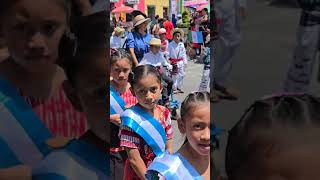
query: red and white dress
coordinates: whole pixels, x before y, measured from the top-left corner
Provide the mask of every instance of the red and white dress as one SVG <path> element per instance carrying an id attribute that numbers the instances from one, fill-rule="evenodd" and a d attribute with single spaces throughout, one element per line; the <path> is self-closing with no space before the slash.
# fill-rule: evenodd
<path id="1" fill-rule="evenodd" d="M 155 155 L 152 150 L 150 146 L 146 143 L 142 137 L 141 137 L 130 128 L 123 126 L 122 126 L 119 133 L 120 139 L 120 145 L 123 147 L 138 149 L 143 160 L 147 168 L 149 166 L 155 157 Z M 165 129 L 167 140 L 172 139 L 173 137 L 173 130 L 170 116 L 170 112 L 167 108 L 163 106 L 158 105 L 154 108 L 157 108 L 161 113 L 159 121 L 164 129 Z M 125 166 L 125 170 L 124 174 L 125 180 L 140 180 L 130 165 L 130 163 L 127 159 Z"/>
<path id="2" fill-rule="evenodd" d="M 25 100 L 32 108 L 35 113 L 54 136 L 60 136 L 64 137 L 75 138 L 79 137 L 84 134 L 87 129 L 87 124 L 84 112 L 77 111 L 67 97 L 63 88 L 63 85 L 61 87 L 56 95 L 49 98 L 50 99 L 44 100 L 36 99 L 31 97 L 25 96 L 21 93 Z"/>

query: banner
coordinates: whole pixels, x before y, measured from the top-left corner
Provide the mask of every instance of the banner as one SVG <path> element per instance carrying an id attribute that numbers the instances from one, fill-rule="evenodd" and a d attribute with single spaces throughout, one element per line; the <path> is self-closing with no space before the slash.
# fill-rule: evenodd
<path id="1" fill-rule="evenodd" d="M 195 43 L 203 43 L 203 35 L 201 31 L 192 31 L 191 35 L 192 33 L 192 42 Z"/>

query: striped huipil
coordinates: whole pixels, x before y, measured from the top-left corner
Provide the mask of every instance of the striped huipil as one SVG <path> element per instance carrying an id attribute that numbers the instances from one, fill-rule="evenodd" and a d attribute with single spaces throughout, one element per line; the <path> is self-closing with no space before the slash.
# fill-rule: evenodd
<path id="1" fill-rule="evenodd" d="M 42 121 L 49 130 L 54 136 L 60 136 L 73 138 L 80 137 L 87 130 L 87 126 L 86 119 L 84 113 L 78 111 L 74 108 L 72 104 L 68 99 L 62 86 L 61 87 L 58 92 L 53 96 L 46 100 L 42 100 L 33 98 L 34 97 L 23 96 L 23 92 L 21 94 L 29 105 L 31 106 L 33 110 Z"/>

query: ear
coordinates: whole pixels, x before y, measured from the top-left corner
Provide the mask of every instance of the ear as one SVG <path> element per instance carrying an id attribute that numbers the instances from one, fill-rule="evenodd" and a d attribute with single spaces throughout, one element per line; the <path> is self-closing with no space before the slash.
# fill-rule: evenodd
<path id="1" fill-rule="evenodd" d="M 177 120 L 178 124 L 178 128 L 181 134 L 185 134 L 186 132 L 185 125 L 181 118 L 180 118 Z"/>
<path id="2" fill-rule="evenodd" d="M 71 86 L 70 82 L 66 81 L 63 83 L 63 87 L 66 95 L 68 99 L 76 110 L 82 112 L 83 112 L 83 109 L 81 104 L 80 99 L 78 95 L 75 90 L 75 88 Z"/>

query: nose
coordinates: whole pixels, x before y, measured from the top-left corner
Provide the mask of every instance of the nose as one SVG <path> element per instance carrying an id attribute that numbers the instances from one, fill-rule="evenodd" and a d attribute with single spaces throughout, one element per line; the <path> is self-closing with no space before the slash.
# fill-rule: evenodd
<path id="1" fill-rule="evenodd" d="M 125 74 L 122 70 L 119 75 L 119 77 L 124 77 Z"/>
<path id="2" fill-rule="evenodd" d="M 46 47 L 45 37 L 40 33 L 38 32 L 34 34 L 30 39 L 29 44 L 28 42 L 28 47 L 31 49 L 35 49 L 44 51 Z"/>
<path id="3" fill-rule="evenodd" d="M 203 132 L 203 134 L 201 136 L 201 140 L 206 141 L 210 141 L 210 128 L 206 128 Z"/>
<path id="4" fill-rule="evenodd" d="M 149 91 L 147 91 L 146 96 L 147 99 L 152 99 L 152 93 Z"/>

